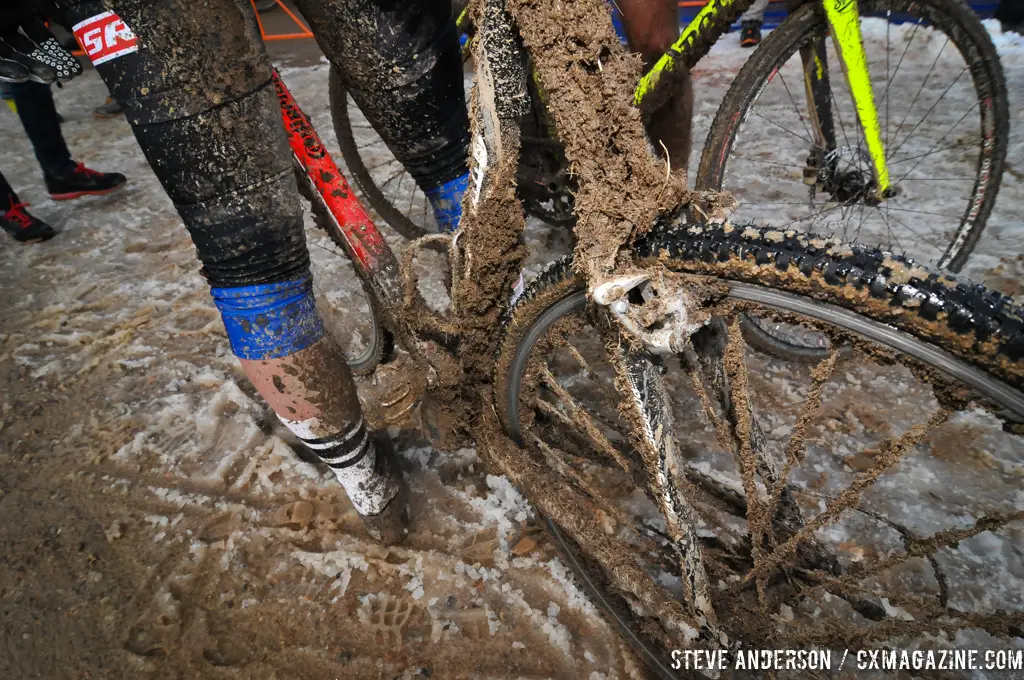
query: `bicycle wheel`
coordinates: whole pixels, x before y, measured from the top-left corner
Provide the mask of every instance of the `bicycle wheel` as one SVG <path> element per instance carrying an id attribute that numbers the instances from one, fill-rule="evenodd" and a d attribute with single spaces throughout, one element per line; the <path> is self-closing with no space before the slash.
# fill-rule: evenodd
<path id="1" fill-rule="evenodd" d="M 318 195 L 310 188 L 308 178 L 296 167 L 295 172 L 300 192 L 309 203 L 313 218 L 313 225 L 306 224 L 305 232 L 317 309 L 328 331 L 343 350 L 349 367 L 355 375 L 368 375 L 372 373 L 385 353 L 390 340 L 386 331 L 380 324 L 375 299 L 368 283 L 357 274 L 351 261 L 344 252 L 343 238 Z"/>
<path id="2" fill-rule="evenodd" d="M 1013 580 L 1024 576 L 1024 497 L 1019 493 L 1024 443 L 1013 431 L 1024 422 L 1022 310 L 997 293 L 942 277 L 890 254 L 774 230 L 683 225 L 659 229 L 636 247 L 636 264 L 680 276 L 699 294 L 711 319 L 681 355 L 658 359 L 632 354 L 629 343 L 617 341 L 567 261 L 557 263 L 530 285 L 508 313 L 494 373 L 494 404 L 507 434 L 522 445 L 517 467 L 544 470 L 557 494 L 532 494 L 531 501 L 556 522 L 554 534 L 587 584 L 660 675 L 674 678 L 670 650 L 726 644 L 758 649 L 914 647 L 914 641 L 993 649 L 1024 646 L 1024 596 Z M 815 366 L 767 361 L 742 341 L 738 320 L 743 313 L 786 320 L 830 337 L 836 348 Z M 836 371 L 840 344 L 851 346 L 857 360 Z"/>
<path id="3" fill-rule="evenodd" d="M 843 241 L 879 244 L 934 266 L 959 271 L 979 239 L 996 198 L 1004 166 L 1009 126 L 1007 93 L 998 55 L 980 20 L 962 0 L 859 0 L 865 46 L 895 197 L 872 206 L 870 197 L 871 169 L 863 135 L 831 39 L 825 38 L 835 149 L 817 145 L 804 91 L 800 49 L 827 35 L 825 18 L 816 3 L 805 4 L 768 35 L 737 75 L 716 115 L 701 159 L 697 182 L 700 188 L 729 188 L 741 204 L 733 220 L 771 220 L 776 228 L 833 233 Z"/>
<path id="4" fill-rule="evenodd" d="M 896 196 L 875 206 L 870 198 L 871 167 L 862 132 L 830 39 L 826 40 L 826 63 L 831 70 L 832 144 L 826 149 L 815 143 L 803 82 L 801 48 L 808 48 L 828 33 L 825 21 L 816 3 L 805 5 L 768 36 L 739 73 L 717 112 L 699 166 L 697 185 L 702 188 L 730 188 L 741 204 L 734 221 L 772 219 L 780 229 L 832 232 L 844 240 L 880 244 L 933 265 L 959 271 L 979 239 L 995 201 L 1003 171 L 1008 135 L 1008 105 L 1001 65 L 991 41 L 976 16 L 961 0 L 861 0 L 862 27 L 880 120 Z M 785 324 L 746 318 L 742 324 L 746 339 L 762 350 L 789 360 L 820 361 L 823 355 L 820 335 L 796 333 Z"/>

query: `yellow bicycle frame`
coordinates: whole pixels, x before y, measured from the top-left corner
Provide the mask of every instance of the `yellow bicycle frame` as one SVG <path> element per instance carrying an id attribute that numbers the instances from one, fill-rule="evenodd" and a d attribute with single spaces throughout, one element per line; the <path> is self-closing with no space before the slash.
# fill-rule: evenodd
<path id="1" fill-rule="evenodd" d="M 860 26 L 857 0 L 822 0 L 833 40 L 836 47 L 865 138 L 868 151 L 873 163 L 876 182 L 876 198 L 880 199 L 889 193 L 890 178 L 886 160 L 884 144 L 881 136 L 878 113 L 874 98 Z"/>
<path id="2" fill-rule="evenodd" d="M 634 100 L 637 105 L 656 87 L 663 73 L 673 70 L 676 59 L 672 52 L 682 53 L 691 38 L 702 30 L 705 21 L 712 19 L 721 11 L 729 8 L 737 2 L 737 0 L 721 0 L 717 3 L 713 1 L 709 2 L 683 30 L 680 36 L 669 51 L 662 55 L 654 65 L 641 79 L 634 93 Z"/>
<path id="3" fill-rule="evenodd" d="M 880 200 L 888 195 L 891 184 L 879 122 L 878 113 L 874 98 L 860 26 L 857 0 L 821 0 L 830 28 L 830 33 L 843 66 L 843 70 L 865 137 L 868 152 L 872 160 L 876 183 L 876 197 Z M 710 1 L 684 29 L 670 51 L 665 53 L 641 79 L 634 93 L 634 100 L 637 105 L 656 87 L 662 75 L 674 67 L 676 59 L 673 53 L 682 53 L 691 40 L 702 28 L 705 22 L 735 4 L 738 0 Z M 809 100 L 809 105 L 813 111 L 814 103 Z"/>

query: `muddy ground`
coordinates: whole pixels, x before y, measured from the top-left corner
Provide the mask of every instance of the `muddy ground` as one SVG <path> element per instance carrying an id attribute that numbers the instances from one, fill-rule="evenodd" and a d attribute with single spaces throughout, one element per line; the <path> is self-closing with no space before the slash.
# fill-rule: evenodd
<path id="1" fill-rule="evenodd" d="M 55 94 L 75 158 L 96 169 L 123 171 L 131 181 L 118 195 L 59 204 L 47 200 L 34 158 L 14 115 L 0 107 L 0 167 L 37 214 L 62 230 L 57 239 L 38 247 L 0 241 L 0 276 L 6 301 L 0 310 L 0 543 L 0 678 L 88 678 L 616 678 L 643 677 L 635 659 L 577 588 L 539 530 L 535 514 L 504 478 L 487 475 L 472 448 L 442 455 L 409 434 L 396 441 L 412 484 L 413 529 L 405 546 L 384 550 L 366 537 L 351 506 L 326 469 L 311 463 L 244 379 L 231 353 L 186 233 L 152 175 L 124 120 L 93 120 L 91 110 L 106 93 L 91 71 Z M 1015 166 L 1008 175 L 972 274 L 999 278 L 1015 290 L 1018 264 L 1009 253 L 1024 196 Z M 308 46 L 280 53 L 287 82 L 333 149 L 326 95 L 326 70 Z M 729 44 L 697 71 L 697 141 L 701 139 L 726 85 L 745 56 Z M 340 311 L 353 299 L 351 275 L 331 262 L 330 246 L 313 247 L 315 266 L 338 276 L 326 295 Z M 564 235 L 533 223 L 526 237 L 534 265 L 569 247 Z M 1015 124 L 1020 122 L 1020 57 L 1008 72 Z M 1022 148 L 1017 124 L 1010 150 Z"/>

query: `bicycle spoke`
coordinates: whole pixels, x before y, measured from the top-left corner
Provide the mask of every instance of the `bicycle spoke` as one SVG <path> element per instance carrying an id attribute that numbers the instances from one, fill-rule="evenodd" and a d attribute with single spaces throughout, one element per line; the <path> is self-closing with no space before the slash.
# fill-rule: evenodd
<path id="1" fill-rule="evenodd" d="M 396 164 L 398 161 L 392 158 L 379 163 L 369 167 L 367 167 L 367 171 L 372 171 L 382 167 Z"/>
<path id="2" fill-rule="evenodd" d="M 385 143 L 382 139 L 378 138 L 376 140 L 368 143 L 357 145 L 355 149 L 359 150 L 377 145 Z"/>
<path id="3" fill-rule="evenodd" d="M 946 151 L 958 148 L 963 145 L 959 143 L 955 143 L 949 146 L 936 149 L 932 149 L 927 152 L 895 161 L 889 162 L 890 167 L 899 164 L 915 160 Z"/>
<path id="4" fill-rule="evenodd" d="M 902 208 L 893 207 L 889 208 L 893 211 L 934 216 L 960 220 L 960 216 L 956 215 L 950 215 L 926 211 L 914 210 Z M 920 233 L 915 232 L 916 235 L 920 236 Z"/>
<path id="5" fill-rule="evenodd" d="M 838 119 L 840 127 L 846 147 L 850 147 L 850 143 L 842 115 L 841 110 L 835 97 L 834 90 L 833 88 L 829 88 L 829 96 L 831 100 L 833 113 L 835 118 Z"/>
<path id="6" fill-rule="evenodd" d="M 831 379 L 840 352 L 833 350 L 826 359 L 822 360 L 811 372 L 812 384 L 803 406 L 791 433 L 786 450 L 786 460 L 777 480 L 768 490 L 768 501 L 766 513 L 769 517 L 774 517 L 793 468 L 804 460 L 806 453 L 806 439 L 811 419 L 820 407 L 825 384 Z"/>
<path id="7" fill-rule="evenodd" d="M 949 42 L 949 38 L 944 42 L 931 66 L 909 106 L 906 113 L 897 128 L 893 136 L 893 140 L 898 139 L 898 135 L 918 98 L 923 90 L 940 57 L 945 47 Z"/>
<path id="8" fill-rule="evenodd" d="M 980 105 L 976 102 L 956 123 L 939 138 L 932 147 L 922 158 L 932 153 L 936 146 L 952 132 L 973 110 Z M 918 160 L 918 162 L 897 181 L 902 181 L 903 177 L 905 177 L 915 170 L 920 164 L 922 160 Z"/>
<path id="9" fill-rule="evenodd" d="M 804 128 L 805 132 L 808 136 L 808 140 L 813 138 L 800 109 L 785 80 L 781 68 L 778 73 L 779 78 L 783 85 L 798 117 Z"/>
<path id="10" fill-rule="evenodd" d="M 550 465 L 564 476 L 574 481 L 583 492 L 587 494 L 597 507 L 622 527 L 631 527 L 636 524 L 635 520 L 629 518 L 622 509 L 605 499 L 603 490 L 590 481 L 565 459 L 572 454 L 554 448 L 533 434 L 533 441 Z M 646 542 L 646 548 L 653 552 L 660 552 L 659 546 L 639 532 L 634 532 L 635 535 Z M 578 461 L 589 461 L 587 457 L 573 456 Z"/>
<path id="11" fill-rule="evenodd" d="M 379 187 L 382 193 L 385 188 L 392 182 L 397 178 L 403 176 L 405 172 L 404 168 L 399 167 L 401 168 L 394 173 L 389 176 Z"/>
<path id="12" fill-rule="evenodd" d="M 914 426 L 898 437 L 885 440 L 879 447 L 879 453 L 874 457 L 875 463 L 871 468 L 857 476 L 847 489 L 821 513 L 805 524 L 803 528 L 778 547 L 763 561 L 742 578 L 741 585 L 745 585 L 751 581 L 763 577 L 772 569 L 780 565 L 782 561 L 792 556 L 801 542 L 811 536 L 813 532 L 836 521 L 843 512 L 858 502 L 862 492 L 874 483 L 881 474 L 896 464 L 907 451 L 918 443 L 930 430 L 947 421 L 952 414 L 949 410 L 941 408 L 925 423 Z"/>
<path id="13" fill-rule="evenodd" d="M 613 460 L 629 475 L 633 475 L 633 466 L 601 431 L 598 425 L 593 419 L 585 408 L 560 385 L 547 367 L 541 367 L 540 376 L 543 383 L 554 392 L 569 410 L 569 414 L 561 414 L 564 422 L 578 429 L 580 433 L 592 441 L 599 451 Z M 552 406 L 548 413 L 559 412 Z M 538 405 L 547 404 L 542 400 L 538 400 Z"/>
<path id="14" fill-rule="evenodd" d="M 882 97 L 885 103 L 885 139 L 884 141 L 885 149 L 888 150 L 890 146 L 889 123 L 889 101 L 888 92 L 890 80 L 890 48 L 891 10 L 887 10 L 886 23 L 886 89 L 883 93 Z M 888 151 L 885 156 L 888 158 Z"/>
<path id="15" fill-rule="evenodd" d="M 418 188 L 414 181 L 414 185 L 410 193 L 408 210 L 404 214 L 407 216 L 411 216 L 412 212 L 412 209 Z"/>
<path id="16" fill-rule="evenodd" d="M 766 507 L 761 498 L 755 475 L 760 471 L 767 486 L 779 479 L 762 446 L 755 447 L 754 437 L 756 421 L 750 401 L 747 370 L 744 357 L 746 345 L 741 332 L 738 317 L 734 317 L 728 324 L 728 337 L 722 364 L 729 380 L 730 418 L 738 447 L 731 447 L 736 465 L 740 472 L 747 505 L 748 530 L 751 538 L 752 554 L 755 569 L 764 560 L 763 539 L 770 520 Z M 757 585 L 758 600 L 763 608 L 765 602 L 765 579 L 759 579 Z"/>
<path id="17" fill-rule="evenodd" d="M 395 200 L 401 197 L 401 187 L 403 182 L 405 178 L 406 173 L 403 171 L 400 176 L 398 184 L 396 188 L 396 191 L 394 195 Z M 390 179 L 385 185 L 390 182 Z M 394 203 L 395 201 L 390 201 Z"/>
<path id="18" fill-rule="evenodd" d="M 794 132 L 772 120 L 763 116 L 759 113 L 755 111 L 751 112 L 758 117 L 776 127 L 793 136 L 806 142 L 812 146 L 814 146 L 813 141 Z"/>
<path id="19" fill-rule="evenodd" d="M 759 159 L 756 159 L 744 156 L 737 156 L 734 160 L 740 160 L 744 162 L 763 164 L 803 170 L 804 166 L 793 164 L 788 164 L 771 161 L 767 161 Z"/>
<path id="20" fill-rule="evenodd" d="M 948 182 L 957 181 L 965 181 L 974 182 L 974 177 L 962 177 L 918 178 L 911 178 L 905 177 L 901 178 L 900 182 L 909 182 L 932 181 L 944 181 Z"/>
<path id="21" fill-rule="evenodd" d="M 908 133 L 902 142 L 891 152 L 894 156 L 907 142 L 914 133 L 942 100 L 949 91 L 970 68 L 965 66 L 963 70 L 959 73 L 952 83 L 946 88 L 940 96 L 925 113 L 923 117 L 915 125 Z M 974 105 L 960 120 L 957 124 L 963 120 L 977 105 L 976 101 Z"/>

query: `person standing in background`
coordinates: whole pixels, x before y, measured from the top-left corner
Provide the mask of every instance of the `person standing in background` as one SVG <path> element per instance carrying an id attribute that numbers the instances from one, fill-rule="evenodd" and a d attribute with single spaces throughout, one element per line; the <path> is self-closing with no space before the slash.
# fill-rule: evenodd
<path id="1" fill-rule="evenodd" d="M 52 200 L 67 200 L 89 195 L 101 195 L 115 190 L 125 184 L 126 177 L 118 173 L 100 173 L 74 161 L 62 135 L 59 116 L 54 105 L 50 85 L 57 80 L 66 81 L 83 72 L 79 63 L 62 48 L 30 8 L 16 3 L 13 7 L 7 5 L 0 14 L 0 43 L 3 59 L 3 86 L 31 142 Z M 7 180 L 0 174 L 0 227 L 19 242 L 32 243 L 48 240 L 56 234 L 54 228 L 25 211 L 27 204 L 21 201 Z"/>

